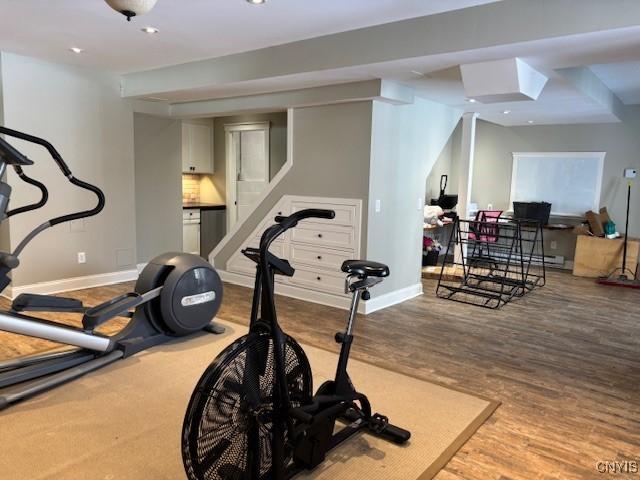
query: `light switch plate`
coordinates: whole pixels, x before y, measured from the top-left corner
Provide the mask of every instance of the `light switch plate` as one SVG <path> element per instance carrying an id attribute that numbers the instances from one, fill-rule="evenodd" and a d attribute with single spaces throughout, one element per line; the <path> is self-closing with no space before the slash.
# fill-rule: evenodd
<path id="1" fill-rule="evenodd" d="M 381 211 L 381 201 L 380 199 L 376 199 L 375 202 L 375 211 L 376 213 L 380 213 Z"/>
<path id="2" fill-rule="evenodd" d="M 624 178 L 636 178 L 637 174 L 637 170 L 632 168 L 628 168 L 630 169 L 625 169 L 624 174 Z"/>

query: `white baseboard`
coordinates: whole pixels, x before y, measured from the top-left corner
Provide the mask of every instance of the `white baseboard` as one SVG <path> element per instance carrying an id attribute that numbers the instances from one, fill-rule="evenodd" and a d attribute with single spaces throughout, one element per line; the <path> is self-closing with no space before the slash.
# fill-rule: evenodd
<path id="1" fill-rule="evenodd" d="M 364 303 L 364 313 L 369 314 L 382 309 L 395 305 L 419 296 L 423 294 L 423 288 L 422 283 L 416 283 L 416 284 L 372 298 L 368 301 Z"/>
<path id="2" fill-rule="evenodd" d="M 138 269 L 129 270 L 62 279 L 53 281 L 35 283 L 35 284 L 20 286 L 9 286 L 1 295 L 14 300 L 20 293 L 49 294 L 53 294 L 67 291 L 91 288 L 135 280 L 138 276 Z"/>
<path id="3" fill-rule="evenodd" d="M 351 298 L 344 296 L 340 296 L 307 289 L 290 285 L 276 284 L 276 293 L 280 295 L 286 296 L 310 302 L 347 310 L 350 308 Z M 382 295 L 365 302 L 361 302 L 359 308 L 359 313 L 368 314 L 408 300 L 422 294 L 422 284 L 420 283 Z M 250 288 L 254 288 L 254 278 L 249 276 L 221 270 L 216 270 L 224 282 L 225 282 Z"/>

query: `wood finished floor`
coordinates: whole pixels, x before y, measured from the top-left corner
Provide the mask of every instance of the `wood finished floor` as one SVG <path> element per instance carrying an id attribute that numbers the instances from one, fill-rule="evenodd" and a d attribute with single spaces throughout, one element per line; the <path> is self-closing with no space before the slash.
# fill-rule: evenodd
<path id="1" fill-rule="evenodd" d="M 546 287 L 497 311 L 492 311 L 438 299 L 434 297 L 435 281 L 425 279 L 423 296 L 358 320 L 353 357 L 500 401 L 502 405 L 437 476 L 437 480 L 640 478 L 638 475 L 601 475 L 596 470 L 597 461 L 640 460 L 640 291 L 597 286 L 593 281 L 553 272 Z M 335 331 L 342 329 L 345 319 L 344 311 L 279 296 L 278 303 L 282 326 L 302 342 L 337 350 L 332 338 Z M 251 293 L 248 289 L 227 284 L 220 318 L 247 324 Z M 0 333 L 0 359 L 31 353 L 53 346 L 48 342 Z M 130 288 L 131 283 L 76 292 L 88 304 L 95 304 Z M 65 316 L 64 321 L 74 323 L 73 316 Z M 122 324 L 110 326 L 112 332 Z"/>

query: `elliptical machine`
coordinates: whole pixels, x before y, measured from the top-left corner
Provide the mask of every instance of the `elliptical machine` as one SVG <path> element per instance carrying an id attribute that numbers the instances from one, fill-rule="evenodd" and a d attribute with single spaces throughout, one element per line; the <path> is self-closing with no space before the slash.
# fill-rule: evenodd
<path id="1" fill-rule="evenodd" d="M 305 218 L 334 219 L 335 211 L 310 209 L 298 211 L 287 217 L 276 217 L 276 223 L 262 234 L 259 249 L 247 248 L 242 253 L 257 264 L 249 333 L 237 340 L 220 353 L 203 374 L 192 395 L 183 424 L 182 441 L 182 456 L 189 480 L 287 480 L 304 470 L 314 468 L 323 462 L 328 452 L 362 430 L 397 444 L 409 441 L 410 432 L 390 424 L 385 415 L 373 414 L 367 397 L 355 389 L 347 371 L 347 366 L 359 300 L 369 298 L 369 289 L 389 275 L 388 266 L 379 263 L 362 260 L 346 260 L 341 268 L 347 275 L 344 293 L 351 292 L 352 302 L 346 330 L 336 334 L 336 341 L 341 347 L 335 379 L 321 385 L 315 395 L 312 394 L 312 376 L 308 359 L 298 343 L 283 332 L 277 320 L 274 296 L 274 274 L 293 276 L 294 269 L 287 260 L 281 259 L 269 252 L 269 246 L 277 237 Z M 343 424 L 341 429 L 334 431 L 338 421 Z"/>
<path id="2" fill-rule="evenodd" d="M 14 300 L 10 311 L 0 312 L 0 330 L 17 334 L 49 340 L 78 348 L 10 360 L 0 363 L 0 410 L 24 399 L 59 385 L 116 361 L 174 338 L 204 330 L 214 333 L 221 333 L 225 330 L 212 322 L 221 305 L 223 288 L 219 275 L 209 263 L 195 255 L 180 253 L 166 253 L 151 260 L 140 274 L 133 292 L 124 294 L 91 308 L 86 307 L 77 299 L 35 294 L 21 294 Z M 0 252 L 0 292 L 12 282 L 8 274 L 20 264 L 19 256 L 31 240 L 47 229 L 59 224 L 96 215 L 105 207 L 105 197 L 100 188 L 76 178 L 55 148 L 46 140 L 0 126 L 0 133 L 42 146 L 46 149 L 69 182 L 96 195 L 97 203 L 94 208 L 57 217 L 44 222 L 26 235 L 13 252 Z M 5 172 L 7 165 L 11 166 L 21 180 L 38 188 L 42 197 L 36 202 L 7 211 L 12 187 L 0 180 L 0 221 L 18 214 L 39 209 L 48 202 L 48 190 L 43 183 L 26 175 L 22 168 L 34 163 L 5 140 L 0 137 L 0 178 Z M 81 329 L 21 314 L 28 311 L 66 312 L 83 313 Z M 95 329 L 117 317 L 131 318 L 125 328 L 112 337 L 103 335 Z"/>

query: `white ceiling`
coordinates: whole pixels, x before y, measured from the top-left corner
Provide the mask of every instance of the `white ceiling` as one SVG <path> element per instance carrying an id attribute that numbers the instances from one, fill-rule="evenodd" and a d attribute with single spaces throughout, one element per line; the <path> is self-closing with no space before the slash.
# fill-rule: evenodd
<path id="1" fill-rule="evenodd" d="M 437 55 L 368 65 L 282 76 L 262 80 L 228 83 L 205 88 L 165 93 L 162 98 L 171 102 L 182 102 L 247 95 L 382 78 L 396 81 L 414 87 L 419 96 L 469 111 L 478 112 L 481 118 L 505 126 L 528 125 L 531 120 L 536 124 L 562 124 L 619 122 L 618 118 L 606 107 L 580 92 L 555 70 L 564 68 L 597 65 L 591 69 L 621 100 L 624 94 L 614 80 L 624 84 L 631 90 L 635 86 L 640 92 L 640 73 L 626 67 L 640 64 L 640 27 L 593 33 Z M 549 77 L 549 82 L 537 101 L 513 102 L 493 104 L 467 103 L 458 66 L 462 64 L 512 57 L 519 57 Z M 626 75 L 621 79 L 616 71 L 625 69 Z M 640 103 L 631 98 L 629 103 Z"/>
<path id="2" fill-rule="evenodd" d="M 321 0 L 269 0 L 265 5 L 252 5 L 243 0 L 159 0 L 155 8 L 148 14 L 134 19 L 129 23 L 102 0 L 0 0 L 0 50 L 41 58 L 57 62 L 78 64 L 118 73 L 146 70 L 200 59 L 216 57 L 379 24 L 490 3 L 498 0 Z M 159 28 L 161 33 L 154 35 L 143 34 L 139 29 L 147 25 Z M 85 49 L 83 54 L 77 55 L 67 51 L 72 45 Z"/>
<path id="3" fill-rule="evenodd" d="M 118 73 L 138 71 L 237 53 L 363 27 L 490 3 L 494 0 L 288 0 L 270 0 L 264 5 L 254 6 L 243 0 L 159 0 L 153 12 L 128 22 L 100 0 L 0 0 L 0 49 L 57 62 L 87 66 Z M 530 120 L 536 124 L 613 122 L 618 120 L 609 109 L 583 94 L 555 70 L 588 65 L 607 87 L 626 104 L 640 104 L 640 26 L 444 54 L 373 64 L 279 76 L 257 80 L 213 85 L 207 88 L 168 92 L 161 97 L 172 102 L 180 102 L 263 93 L 377 78 L 390 79 L 413 87 L 420 96 L 480 114 L 481 118 L 504 125 L 527 125 Z M 485 105 L 467 103 L 459 74 L 459 64 L 519 57 L 549 77 L 550 81 L 537 101 Z M 160 28 L 159 35 L 146 35 L 139 28 L 148 25 Z M 67 51 L 72 45 L 86 50 L 80 56 Z"/>

